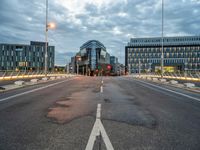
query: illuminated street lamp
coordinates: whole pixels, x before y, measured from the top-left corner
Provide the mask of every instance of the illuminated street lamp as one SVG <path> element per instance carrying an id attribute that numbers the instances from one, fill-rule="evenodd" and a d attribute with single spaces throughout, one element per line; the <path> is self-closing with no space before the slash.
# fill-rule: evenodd
<path id="1" fill-rule="evenodd" d="M 45 33 L 45 76 L 47 76 L 47 60 L 48 56 L 47 52 L 48 42 L 48 29 L 54 29 L 56 27 L 55 23 L 48 23 L 48 0 L 46 0 L 46 18 Z"/>
<path id="2" fill-rule="evenodd" d="M 51 22 L 49 24 L 48 22 L 47 29 L 55 29 L 56 26 L 55 23 Z"/>

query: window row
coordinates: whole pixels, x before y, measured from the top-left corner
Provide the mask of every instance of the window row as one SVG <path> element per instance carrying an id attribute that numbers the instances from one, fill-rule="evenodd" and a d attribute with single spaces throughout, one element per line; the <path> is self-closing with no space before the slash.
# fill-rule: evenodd
<path id="1" fill-rule="evenodd" d="M 169 47 L 165 48 L 167 47 L 164 48 L 164 53 L 165 51 L 168 52 L 166 51 L 171 52 L 176 52 L 191 51 L 198 51 L 200 50 L 200 46 L 196 46 L 198 47 Z M 162 50 L 162 48 L 160 47 L 158 48 L 128 48 L 128 53 L 139 52 L 161 52 Z"/>

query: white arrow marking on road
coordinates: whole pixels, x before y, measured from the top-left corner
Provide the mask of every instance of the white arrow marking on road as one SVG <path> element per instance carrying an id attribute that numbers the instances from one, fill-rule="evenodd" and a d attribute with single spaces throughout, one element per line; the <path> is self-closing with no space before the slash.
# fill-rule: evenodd
<path id="1" fill-rule="evenodd" d="M 107 134 L 106 133 L 105 129 L 101 121 L 101 104 L 99 104 L 98 103 L 97 108 L 96 120 L 91 133 L 89 139 L 85 150 L 93 150 L 94 144 L 96 140 L 96 137 L 100 135 L 101 132 L 102 138 L 106 146 L 107 150 L 114 150 L 114 149 Z"/>

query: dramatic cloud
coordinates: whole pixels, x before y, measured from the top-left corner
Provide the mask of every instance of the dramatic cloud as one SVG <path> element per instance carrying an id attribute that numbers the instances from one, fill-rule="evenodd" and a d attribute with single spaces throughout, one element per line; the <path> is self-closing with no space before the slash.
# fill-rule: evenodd
<path id="1" fill-rule="evenodd" d="M 56 29 L 52 30 L 49 30 L 49 43 L 56 46 L 56 64 L 63 65 L 70 61 L 70 57 L 74 55 L 78 51 L 80 46 L 85 42 L 92 39 L 99 40 L 106 46 L 109 53 L 118 57 L 121 63 L 124 63 L 124 47 L 131 37 L 144 37 L 161 36 L 161 0 L 94 0 L 49 0 L 49 21 L 56 22 Z M 45 4 L 46 0 L 36 0 L 32 1 L 28 0 L 1 0 L 0 5 L 0 43 L 23 43 L 28 44 L 30 40 L 44 41 L 45 21 Z M 200 18 L 199 20 L 200 12 L 200 0 L 164 0 L 164 32 L 165 36 L 199 35 L 200 29 Z"/>

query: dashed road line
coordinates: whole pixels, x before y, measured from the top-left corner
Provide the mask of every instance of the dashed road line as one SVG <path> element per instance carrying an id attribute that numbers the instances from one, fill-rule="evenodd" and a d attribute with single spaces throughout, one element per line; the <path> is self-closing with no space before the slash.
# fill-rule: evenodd
<path id="1" fill-rule="evenodd" d="M 102 94 L 103 92 L 103 86 L 101 84 L 100 91 Z"/>
<path id="2" fill-rule="evenodd" d="M 100 93 L 103 93 L 103 82 L 104 84 L 103 77 L 101 81 Z"/>

